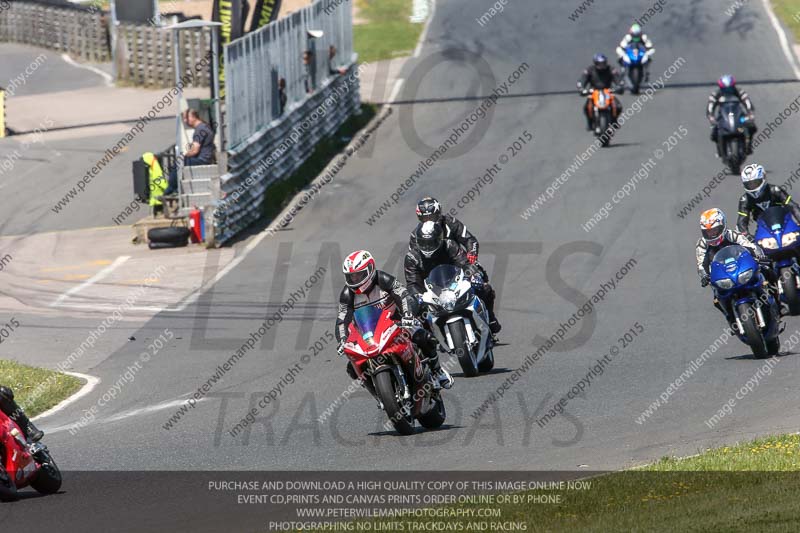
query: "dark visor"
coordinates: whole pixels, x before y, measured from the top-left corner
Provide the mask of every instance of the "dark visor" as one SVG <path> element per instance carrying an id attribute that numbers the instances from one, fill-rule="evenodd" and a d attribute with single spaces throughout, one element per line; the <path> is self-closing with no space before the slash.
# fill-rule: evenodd
<path id="1" fill-rule="evenodd" d="M 751 191 L 757 190 L 763 183 L 764 182 L 763 178 L 761 179 L 756 179 L 745 182 L 744 181 L 744 186 L 746 190 Z"/>
<path id="2" fill-rule="evenodd" d="M 703 229 L 702 232 L 704 237 L 708 240 L 713 240 L 719 238 L 722 234 L 724 230 L 724 226 L 719 226 L 709 229 Z"/>
<path id="3" fill-rule="evenodd" d="M 369 274 L 368 269 L 353 273 L 349 273 L 345 275 L 346 283 L 350 286 L 356 287 L 360 285 L 368 278 Z"/>

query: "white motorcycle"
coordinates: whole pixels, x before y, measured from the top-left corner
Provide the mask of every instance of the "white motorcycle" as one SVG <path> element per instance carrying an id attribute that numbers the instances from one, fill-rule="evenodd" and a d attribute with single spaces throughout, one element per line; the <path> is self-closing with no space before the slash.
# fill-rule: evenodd
<path id="1" fill-rule="evenodd" d="M 474 377 L 480 372 L 488 372 L 494 367 L 493 338 L 489 328 L 488 312 L 485 305 L 478 296 L 474 294 L 471 280 L 466 277 L 462 269 L 453 265 L 440 265 L 432 271 L 425 281 L 426 292 L 422 295 L 422 301 L 428 308 L 426 319 L 439 342 L 452 355 L 456 355 L 466 377 Z"/>

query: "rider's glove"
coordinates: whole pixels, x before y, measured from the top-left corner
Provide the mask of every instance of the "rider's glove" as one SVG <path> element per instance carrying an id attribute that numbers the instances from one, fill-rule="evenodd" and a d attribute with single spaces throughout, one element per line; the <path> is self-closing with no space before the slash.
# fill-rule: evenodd
<path id="1" fill-rule="evenodd" d="M 469 262 L 469 263 L 474 265 L 477 261 L 478 257 L 477 253 L 471 252 L 467 254 L 467 258 Z"/>
<path id="2" fill-rule="evenodd" d="M 407 314 L 402 317 L 401 322 L 401 327 L 405 329 L 413 329 L 420 326 L 419 322 L 413 315 Z"/>
<path id="3" fill-rule="evenodd" d="M 710 280 L 710 276 L 707 274 L 702 274 L 700 282 L 702 287 L 706 287 L 709 284 Z"/>
<path id="4" fill-rule="evenodd" d="M 484 282 L 483 278 L 480 273 L 477 273 L 473 274 L 470 280 L 471 284 L 475 287 L 479 289 L 484 286 Z"/>

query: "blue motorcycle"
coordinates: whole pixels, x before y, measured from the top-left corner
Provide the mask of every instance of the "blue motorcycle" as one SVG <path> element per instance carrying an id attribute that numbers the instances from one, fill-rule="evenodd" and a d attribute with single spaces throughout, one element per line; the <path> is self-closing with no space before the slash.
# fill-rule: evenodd
<path id="1" fill-rule="evenodd" d="M 777 354 L 780 347 L 779 332 L 779 315 L 778 304 L 765 287 L 765 280 L 758 263 L 747 249 L 738 245 L 732 245 L 724 248 L 716 253 L 710 265 L 710 278 L 720 304 L 733 313 L 735 318 L 734 327 L 735 332 L 741 341 L 749 345 L 755 357 L 760 359 Z"/>
<path id="2" fill-rule="evenodd" d="M 626 74 L 627 85 L 632 94 L 639 94 L 640 87 L 644 78 L 645 66 L 649 61 L 649 57 L 643 44 L 639 43 L 628 45 L 625 49 L 622 57 L 622 61 L 625 68 Z"/>
<path id="3" fill-rule="evenodd" d="M 773 206 L 764 211 L 758 220 L 755 239 L 773 263 L 775 269 L 779 277 L 778 289 L 782 300 L 788 307 L 790 316 L 800 315 L 800 292 L 798 288 L 800 284 L 800 266 L 797 259 L 800 254 L 800 227 L 793 218 L 789 209 L 783 206 Z"/>

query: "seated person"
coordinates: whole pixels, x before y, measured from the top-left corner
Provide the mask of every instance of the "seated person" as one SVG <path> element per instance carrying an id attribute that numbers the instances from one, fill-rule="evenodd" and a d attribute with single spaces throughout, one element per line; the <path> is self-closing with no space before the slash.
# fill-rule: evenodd
<path id="1" fill-rule="evenodd" d="M 194 130 L 192 141 L 183 155 L 184 161 L 184 166 L 190 166 L 207 165 L 215 163 L 216 159 L 215 155 L 216 151 L 216 147 L 214 143 L 214 132 L 211 127 L 201 119 L 197 110 L 190 108 L 185 111 L 182 117 L 187 128 L 193 128 Z M 170 168 L 168 187 L 165 191 L 164 196 L 174 196 L 178 191 L 178 186 L 177 167 Z"/>

